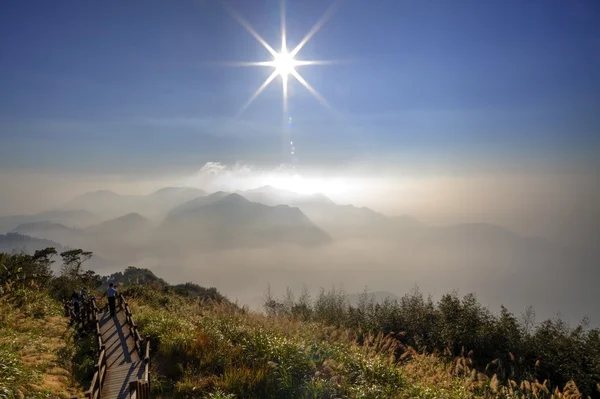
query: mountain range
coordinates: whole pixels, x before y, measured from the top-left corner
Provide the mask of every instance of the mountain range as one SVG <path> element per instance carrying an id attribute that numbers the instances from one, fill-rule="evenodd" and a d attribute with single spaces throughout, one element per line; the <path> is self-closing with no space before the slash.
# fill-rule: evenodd
<path id="1" fill-rule="evenodd" d="M 206 195 L 204 191 L 196 188 L 184 187 L 166 187 L 146 195 L 126 195 L 118 194 L 112 191 L 104 190 L 89 192 L 77 197 L 60 207 L 60 210 L 84 209 L 94 214 L 102 216 L 105 219 L 118 217 L 130 213 L 139 213 L 154 219 L 162 217 L 174 207 L 181 204 L 198 197 Z"/>
<path id="2" fill-rule="evenodd" d="M 389 217 L 365 207 L 337 204 L 323 194 L 305 195 L 266 186 L 255 189 L 231 193 L 221 191 L 209 194 L 199 189 L 168 187 L 146 195 L 122 195 L 106 190 L 91 192 L 75 198 L 57 209 L 33 215 L 0 218 L 0 225 L 7 231 L 50 240 L 63 245 L 88 249 L 107 257 L 117 257 L 126 261 L 135 261 L 149 253 L 164 253 L 165 249 L 184 251 L 191 248 L 204 251 L 237 248 L 265 247 L 284 244 L 308 248 L 328 245 L 338 240 L 357 239 L 390 243 L 399 251 L 419 253 L 421 257 L 436 256 L 462 256 L 471 252 L 491 255 L 499 251 L 520 258 L 527 258 L 533 253 L 551 257 L 565 254 L 563 248 L 542 239 L 523 237 L 512 231 L 491 224 L 475 223 L 440 227 L 426 225 L 409 216 Z"/>
<path id="3" fill-rule="evenodd" d="M 158 229 L 158 233 L 162 239 L 167 240 L 172 237 L 181 237 L 181 233 L 193 244 L 210 248 L 257 246 L 268 246 L 274 243 L 286 243 L 307 246 L 327 244 L 332 239 L 298 209 L 287 205 L 270 206 L 254 202 L 236 193 L 229 194 L 221 192 L 213 194 L 187 202 L 170 212 Z"/>

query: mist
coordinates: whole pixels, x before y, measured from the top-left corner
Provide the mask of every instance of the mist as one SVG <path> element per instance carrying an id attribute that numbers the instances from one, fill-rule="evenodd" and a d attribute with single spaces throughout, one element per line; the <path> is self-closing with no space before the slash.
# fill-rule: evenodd
<path id="1" fill-rule="evenodd" d="M 25 224 L 20 218 L 1 217 L 2 234 L 11 231 L 95 252 L 95 260 L 88 265 L 100 274 L 108 274 L 132 266 L 148 268 L 170 283 L 191 282 L 216 287 L 232 299 L 259 310 L 267 287 L 281 296 L 288 287 L 298 293 L 305 287 L 314 294 L 321 288 L 341 287 L 348 293 L 383 291 L 399 297 L 416 287 L 435 298 L 450 292 L 475 293 L 481 302 L 495 312 L 504 304 L 517 315 L 531 304 L 541 319 L 559 315 L 573 324 L 588 316 L 593 326 L 600 324 L 600 312 L 593 304 L 599 300 L 595 285 L 600 276 L 593 238 L 598 230 L 598 189 L 590 175 L 487 175 L 441 176 L 369 175 L 367 169 L 325 174 L 282 167 L 267 169 L 239 163 L 231 165 L 208 163 L 194 173 L 178 176 L 164 176 L 155 180 L 112 176 L 88 176 L 2 175 L 3 183 L 12 182 L 12 190 L 3 200 L 3 214 L 34 214 Z M 251 224 L 248 229 L 236 231 L 237 220 L 213 218 L 215 209 L 198 219 L 184 213 L 185 226 L 177 222 L 167 230 L 166 226 L 176 212 L 218 191 L 237 192 L 268 210 L 279 204 L 290 205 L 276 220 L 278 232 L 296 231 L 282 242 L 262 227 Z M 61 212 L 86 210 L 86 218 L 62 220 Z M 310 226 L 300 228 L 292 211 L 297 206 Z M 300 244 L 321 231 L 329 238 Z M 258 243 L 244 236 L 258 235 L 266 237 Z M 241 208 L 233 205 L 224 215 Z M 35 213 L 44 211 L 42 219 L 36 218 Z M 160 190 L 165 187 L 182 187 L 178 189 Z M 33 194 L 43 189 L 45 196 Z M 257 187 L 271 187 L 264 192 Z"/>
<path id="2" fill-rule="evenodd" d="M 449 173 L 439 170 L 428 172 L 406 171 L 397 167 L 359 164 L 341 168 L 316 168 L 294 171 L 281 167 L 262 168 L 240 162 L 228 165 L 217 162 L 208 162 L 194 171 L 177 170 L 158 174 L 97 174 L 16 171 L 0 173 L 0 185 L 11 188 L 2 192 L 0 216 L 35 213 L 58 207 L 82 193 L 100 190 L 110 190 L 121 194 L 144 195 L 162 187 L 175 186 L 198 187 L 210 192 L 243 190 L 267 185 L 302 193 L 321 192 L 337 203 L 368 207 L 388 215 L 410 215 L 424 222 L 439 225 L 470 222 L 482 222 L 498 224 L 526 235 L 544 237 L 570 245 L 590 241 L 592 233 L 600 231 L 600 187 L 598 183 L 598 173 L 552 173 L 548 171 L 509 173 L 497 171 L 488 173 L 477 172 Z"/>

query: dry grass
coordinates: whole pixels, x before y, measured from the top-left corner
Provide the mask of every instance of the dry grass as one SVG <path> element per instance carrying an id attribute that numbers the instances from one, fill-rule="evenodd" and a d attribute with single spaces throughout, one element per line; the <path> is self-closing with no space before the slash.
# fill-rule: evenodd
<path id="1" fill-rule="evenodd" d="M 138 298 L 130 301 L 135 316 L 139 318 L 139 326 L 159 343 L 153 378 L 160 380 L 158 397 L 170 398 L 205 397 L 267 397 L 300 398 L 308 397 L 323 398 L 436 398 L 577 399 L 584 398 L 572 381 L 562 389 L 551 388 L 550 383 L 531 380 L 502 382 L 495 374 L 487 375 L 474 369 L 471 354 L 449 361 L 443 357 L 418 353 L 411 348 L 402 346 L 396 336 L 368 335 L 358 338 L 357 333 L 350 330 L 284 317 L 267 316 L 238 309 L 228 304 L 200 304 L 173 298 L 161 310 L 152 305 L 157 299 Z"/>
<path id="2" fill-rule="evenodd" d="M 60 315 L 60 304 L 48 302 L 48 296 L 44 293 L 29 293 L 25 304 L 11 295 L 7 295 L 0 298 L 0 346 L 6 359 L 12 359 L 5 380 L 0 379 L 0 397 L 4 397 L 46 398 L 50 397 L 59 398 L 69 398 L 71 394 L 82 395 L 82 389 L 72 382 L 70 372 L 66 369 L 65 360 L 61 358 L 61 354 L 67 346 L 72 344 L 72 333 L 68 325 L 68 320 Z M 45 301 L 42 305 L 48 307 L 43 310 L 38 308 Z M 40 298 L 39 304 L 34 302 Z"/>

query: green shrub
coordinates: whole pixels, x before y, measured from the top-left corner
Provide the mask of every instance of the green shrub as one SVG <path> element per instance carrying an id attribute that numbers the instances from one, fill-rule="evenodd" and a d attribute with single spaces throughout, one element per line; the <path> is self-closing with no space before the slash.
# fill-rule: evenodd
<path id="1" fill-rule="evenodd" d="M 333 326 L 349 328 L 357 334 L 358 341 L 362 343 L 369 334 L 392 334 L 398 338 L 404 347 L 416 348 L 419 352 L 445 354 L 449 360 L 468 354 L 472 366 L 505 384 L 510 380 L 549 380 L 556 386 L 563 386 L 573 379 L 583 394 L 598 395 L 597 387 L 600 382 L 600 330 L 587 328 L 584 323 L 572 329 L 562 320 L 549 320 L 532 327 L 529 318 L 521 322 L 504 307 L 495 315 L 479 303 L 472 293 L 461 298 L 455 293 L 445 295 L 436 303 L 430 298 L 425 298 L 417 289 L 397 300 L 388 300 L 378 303 L 365 292 L 359 298 L 357 305 L 349 305 L 342 290 L 333 289 L 327 292 L 322 289 L 314 301 L 294 301 L 290 292 L 281 302 L 269 296 L 265 304 L 268 314 L 275 316 L 317 321 Z M 419 390 L 421 397 L 427 397 L 428 393 Z M 396 355 L 401 356 L 404 350 L 397 350 Z M 302 307 L 302 312 L 294 311 Z"/>

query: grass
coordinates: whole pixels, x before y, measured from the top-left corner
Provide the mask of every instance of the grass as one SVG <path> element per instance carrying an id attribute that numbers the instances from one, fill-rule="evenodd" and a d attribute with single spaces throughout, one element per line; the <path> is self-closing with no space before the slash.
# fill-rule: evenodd
<path id="1" fill-rule="evenodd" d="M 584 397 L 572 379 L 583 383 L 580 388 L 596 398 L 600 373 L 600 330 L 570 329 L 559 321 L 546 321 L 520 339 L 521 326 L 504 308 L 498 317 L 492 315 L 471 297 L 446 296 L 435 306 L 417 294 L 403 298 L 400 304 L 385 303 L 380 306 L 363 299 L 356 308 L 345 306 L 342 293 L 323 294 L 312 304 L 304 295 L 296 303 L 292 297 L 282 303 L 270 299 L 269 314 L 257 314 L 230 303 L 215 290 L 188 284 L 172 287 L 153 279 L 149 284 L 122 287 L 142 334 L 152 339 L 151 387 L 156 398 L 317 398 L 321 399 L 348 398 L 506 398 L 564 398 L 575 399 Z M 81 395 L 91 376 L 95 356 L 93 336 L 76 336 L 63 315 L 58 287 L 71 292 L 74 285 L 99 286 L 102 279 L 96 278 L 85 284 L 78 278 L 48 278 L 11 281 L 11 273 L 5 273 L 1 287 L 11 288 L 9 294 L 0 294 L 0 399 L 25 398 L 68 398 L 72 395 Z M 0 256 L 0 260 L 11 266 L 5 270 L 48 266 L 45 257 Z M 513 372 L 520 359 L 504 345 L 516 343 L 523 353 L 535 353 L 538 360 L 520 373 Z M 539 377 L 550 372 L 562 377 L 561 390 Z M 465 355 L 465 347 L 494 354 L 495 360 L 481 362 L 486 357 L 471 350 Z M 129 270 L 126 277 L 139 270 Z"/>
<path id="2" fill-rule="evenodd" d="M 489 376 L 475 370 L 469 357 L 462 356 L 450 361 L 434 355 L 424 355 L 404 347 L 393 336 L 369 335 L 358 340 L 358 336 L 350 330 L 332 327 L 318 323 L 252 313 L 229 304 L 192 300 L 150 289 L 144 290 L 136 289 L 131 291 L 130 303 L 134 316 L 143 334 L 151 337 L 153 344 L 153 390 L 157 398 L 423 398 L 582 398 L 574 384 L 570 383 L 562 390 L 551 391 L 547 382 L 528 381 L 501 383 L 495 375 Z"/>
<path id="3" fill-rule="evenodd" d="M 0 399 L 25 398 L 70 398 L 70 394 L 79 395 L 83 392 L 73 377 L 68 365 L 72 361 L 60 355 L 73 346 L 74 338 L 72 331 L 68 326 L 68 320 L 63 316 L 60 303 L 52 299 L 47 292 L 27 289 L 19 289 L 0 297 Z"/>

